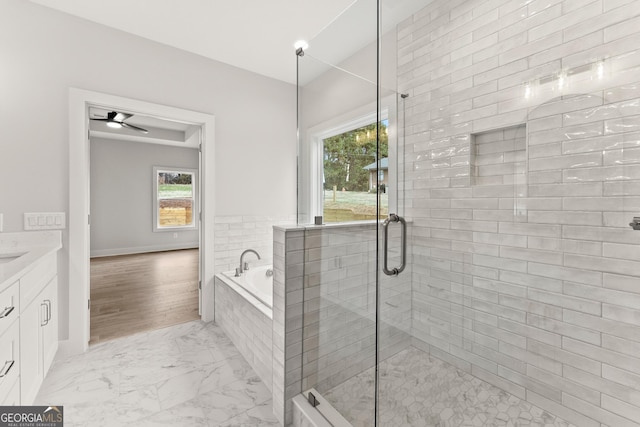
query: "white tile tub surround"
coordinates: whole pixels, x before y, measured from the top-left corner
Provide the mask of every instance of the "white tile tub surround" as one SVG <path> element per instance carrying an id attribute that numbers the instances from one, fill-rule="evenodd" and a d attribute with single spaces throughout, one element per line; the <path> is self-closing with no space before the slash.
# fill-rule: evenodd
<path id="1" fill-rule="evenodd" d="M 272 391 L 273 370 L 272 349 L 272 310 L 240 287 L 223 276 L 215 276 L 215 321 L 222 329 L 249 364 L 262 380 L 269 390 Z"/>
<path id="2" fill-rule="evenodd" d="M 256 260 L 255 255 L 249 255 L 246 260 L 254 265 L 264 265 L 271 262 L 273 249 L 273 226 L 296 223 L 296 214 L 289 215 L 263 216 L 232 215 L 215 217 L 214 241 L 215 274 L 225 271 L 234 271 L 239 265 L 240 256 L 244 250 L 251 248 L 256 250 L 261 256 L 261 261 Z"/>
<path id="3" fill-rule="evenodd" d="M 510 0 L 437 0 L 398 26 L 398 91 L 411 94 L 407 102 L 405 138 L 408 216 L 413 220 L 413 344 L 470 373 L 575 424 L 587 427 L 640 425 L 640 343 L 640 234 L 627 225 L 640 211 L 640 2 L 628 0 L 562 0 L 517 2 Z M 522 149 L 479 153 L 480 145 L 506 129 L 525 125 L 525 183 L 505 157 L 516 156 L 514 162 L 522 162 Z"/>

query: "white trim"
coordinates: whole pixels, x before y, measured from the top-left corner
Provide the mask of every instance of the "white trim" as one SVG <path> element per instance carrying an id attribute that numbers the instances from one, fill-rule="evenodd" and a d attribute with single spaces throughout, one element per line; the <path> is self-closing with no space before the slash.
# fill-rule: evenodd
<path id="1" fill-rule="evenodd" d="M 201 126 L 202 131 L 202 169 L 200 173 L 203 190 L 200 202 L 202 217 L 202 224 L 200 228 L 200 265 L 202 281 L 202 321 L 213 321 L 214 237 L 214 183 L 215 149 L 214 145 L 215 119 L 213 115 L 101 93 L 74 88 L 69 88 L 69 270 L 69 339 L 61 342 L 59 354 L 62 356 L 84 352 L 88 348 L 89 332 L 89 312 L 87 308 L 89 293 L 89 230 L 88 226 L 89 204 L 89 129 L 88 110 L 89 106 L 118 109 L 150 115 Z"/>
<path id="2" fill-rule="evenodd" d="M 177 244 L 169 244 L 155 245 L 131 247 L 106 249 L 102 250 L 95 250 L 90 252 L 90 257 L 94 258 L 136 254 L 154 252 L 158 252 L 188 249 L 198 249 L 199 246 L 197 241 L 195 242 L 189 242 Z"/>
<path id="3" fill-rule="evenodd" d="M 153 169 L 153 205 L 152 212 L 153 232 L 173 232 L 183 230 L 195 230 L 199 228 L 197 215 L 199 211 L 199 202 L 200 186 L 198 170 L 194 168 L 154 166 Z M 192 221 L 191 225 L 179 226 L 167 226 L 161 227 L 159 223 L 158 175 L 161 172 L 175 172 L 188 174 L 192 174 Z"/>

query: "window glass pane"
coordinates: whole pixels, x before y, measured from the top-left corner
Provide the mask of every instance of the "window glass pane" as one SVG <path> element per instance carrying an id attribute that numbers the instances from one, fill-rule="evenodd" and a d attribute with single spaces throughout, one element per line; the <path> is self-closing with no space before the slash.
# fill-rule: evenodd
<path id="1" fill-rule="evenodd" d="M 387 119 L 380 124 L 380 160 L 376 163 L 376 123 L 372 124 L 327 138 L 323 140 L 324 151 L 323 168 L 323 185 L 324 191 L 323 216 L 325 222 L 337 222 L 376 219 L 376 199 L 379 193 L 381 200 L 381 215 L 388 215 L 388 198 L 386 191 L 385 171 L 388 167 Z"/>
<path id="2" fill-rule="evenodd" d="M 194 177 L 192 173 L 187 173 L 175 171 L 162 171 L 158 173 L 158 227 L 176 227 L 191 226 L 193 223 L 193 208 L 194 202 L 193 197 L 194 193 L 193 182 Z"/>
<path id="3" fill-rule="evenodd" d="M 193 217 L 192 213 L 193 203 L 192 199 L 186 199 L 177 198 L 173 199 L 159 199 L 159 225 L 162 227 L 168 227 L 187 226 L 191 225 L 193 221 Z"/>

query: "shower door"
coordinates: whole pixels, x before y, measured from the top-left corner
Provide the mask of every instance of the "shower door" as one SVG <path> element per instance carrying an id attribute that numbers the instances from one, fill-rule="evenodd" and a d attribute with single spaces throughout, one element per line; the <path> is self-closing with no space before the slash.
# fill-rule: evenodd
<path id="1" fill-rule="evenodd" d="M 303 298 L 302 391 L 313 396 L 321 402 L 327 401 L 353 425 L 373 425 L 375 414 L 377 251 L 377 224 L 382 215 L 387 215 L 387 197 L 381 165 L 387 150 L 379 145 L 380 135 L 386 137 L 384 120 L 379 115 L 377 99 L 377 0 L 362 0 L 351 6 L 297 53 L 298 79 L 298 223 L 304 226 L 304 250 L 305 256 Z M 320 402 L 319 411 L 329 406 Z"/>
<path id="2" fill-rule="evenodd" d="M 398 196 L 405 210 L 397 209 L 407 222 L 408 285 L 398 277 L 381 275 L 378 282 L 377 425 L 550 425 L 561 426 L 640 425 L 640 162 L 640 2 L 627 0 L 597 1 L 432 0 L 395 26 L 395 51 L 385 56 L 385 43 L 380 43 L 380 89 L 384 92 L 385 66 L 394 62 L 396 83 L 398 161 L 405 170 Z M 399 263 L 401 236 L 391 235 L 389 256 Z"/>
<path id="3" fill-rule="evenodd" d="M 422 5 L 422 1 L 397 1 L 384 4 L 376 0 L 360 0 L 350 6 L 305 47 L 297 51 L 298 83 L 298 224 L 323 224 L 305 226 L 304 313 L 302 372 L 302 391 L 314 394 L 313 400 L 326 401 L 354 426 L 385 425 L 389 420 L 376 418 L 391 383 L 379 381 L 381 363 L 394 356 L 401 357 L 411 345 L 412 224 L 405 220 L 405 166 L 404 122 L 407 109 L 412 109 L 407 94 L 397 93 L 395 75 L 397 48 L 393 28 Z M 384 23 L 379 20 L 388 11 Z"/>

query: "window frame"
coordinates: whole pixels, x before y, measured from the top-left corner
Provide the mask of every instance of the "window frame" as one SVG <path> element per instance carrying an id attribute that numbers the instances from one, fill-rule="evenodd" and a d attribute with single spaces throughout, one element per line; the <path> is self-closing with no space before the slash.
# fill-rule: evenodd
<path id="1" fill-rule="evenodd" d="M 199 217 L 198 194 L 198 169 L 179 167 L 171 167 L 153 166 L 153 205 L 152 209 L 153 221 L 153 232 L 172 232 L 188 230 L 198 230 Z M 161 173 L 171 173 L 188 174 L 192 175 L 192 220 L 190 225 L 170 226 L 160 226 L 159 222 L 160 218 L 160 200 L 158 192 L 159 188 L 158 175 Z"/>
<path id="2" fill-rule="evenodd" d="M 378 120 L 378 116 L 373 105 L 373 109 L 367 108 L 360 109 L 360 114 L 339 117 L 329 123 L 314 127 L 310 131 L 310 178 L 309 182 L 310 202 L 309 210 L 313 216 L 323 216 L 324 212 L 324 140 L 328 138 L 360 128 L 374 123 Z M 389 120 L 390 110 L 388 106 L 381 110 L 380 121 Z M 395 152 L 392 148 L 391 140 L 389 140 L 389 157 L 395 158 Z M 393 136 L 389 134 L 389 139 Z M 390 208 L 392 203 L 390 198 Z"/>

